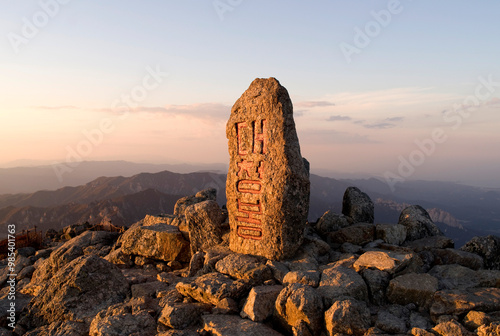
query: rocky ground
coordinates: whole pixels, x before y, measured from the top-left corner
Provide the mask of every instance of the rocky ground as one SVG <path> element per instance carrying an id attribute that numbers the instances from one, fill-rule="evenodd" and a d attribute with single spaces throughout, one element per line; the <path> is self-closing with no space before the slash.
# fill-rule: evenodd
<path id="1" fill-rule="evenodd" d="M 86 231 L 65 242 L 44 250 L 19 249 L 15 262 L 16 286 L 16 326 L 13 331 L 8 327 L 11 284 L 9 280 L 8 259 L 0 262 L 0 335 L 103 336 L 132 335 L 143 336 L 246 335 L 430 335 L 500 335 L 500 237 L 475 237 L 460 250 L 454 249 L 454 242 L 441 234 L 424 209 L 414 205 L 403 210 L 398 223 L 373 224 L 373 204 L 367 195 L 355 188 L 349 188 L 345 193 L 342 214 L 327 212 L 315 223 L 309 223 L 304 233 L 304 242 L 294 259 L 278 261 L 230 252 L 228 248 L 229 227 L 226 212 L 215 203 L 215 190 L 206 190 L 179 200 L 172 215 L 148 216 L 123 233 Z"/>

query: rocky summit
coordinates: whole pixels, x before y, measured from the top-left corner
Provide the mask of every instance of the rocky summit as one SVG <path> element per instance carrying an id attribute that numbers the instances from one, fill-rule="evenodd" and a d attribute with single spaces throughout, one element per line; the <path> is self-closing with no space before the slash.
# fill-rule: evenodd
<path id="1" fill-rule="evenodd" d="M 287 91 L 274 77 L 267 79 L 256 79 L 234 105 L 226 129 L 230 158 L 226 187 L 227 208 L 229 213 L 229 223 L 231 228 L 230 247 L 232 251 L 264 256 L 268 258 L 277 260 L 293 256 L 300 245 L 309 207 L 309 175 L 305 161 L 302 157 L 293 117 L 293 107 Z"/>
<path id="2" fill-rule="evenodd" d="M 442 234 L 425 209 L 415 204 L 402 210 L 397 223 L 378 223 L 374 221 L 374 205 L 369 195 L 355 187 L 345 189 L 340 214 L 330 210 L 313 222 L 306 222 L 309 188 L 307 163 L 301 156 L 293 123 L 291 102 L 286 91 L 276 79 L 255 80 L 233 108 L 227 131 L 232 164 L 228 178 L 227 208 L 216 203 L 217 189 L 206 189 L 179 199 L 172 214 L 148 215 L 123 232 L 95 231 L 106 227 L 80 227 L 74 237 L 65 234 L 69 227 L 52 236 L 42 251 L 28 246 L 17 250 L 14 263 L 7 258 L 0 261 L 0 336 L 280 336 L 371 336 L 394 335 L 434 336 L 500 336 L 500 238 L 495 236 L 475 237 L 460 249 L 455 249 L 454 242 Z"/>

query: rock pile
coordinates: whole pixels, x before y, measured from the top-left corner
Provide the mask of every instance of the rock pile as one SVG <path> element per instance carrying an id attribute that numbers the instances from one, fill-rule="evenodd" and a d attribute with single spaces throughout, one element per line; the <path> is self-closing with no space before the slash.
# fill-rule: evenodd
<path id="1" fill-rule="evenodd" d="M 342 214 L 327 212 L 315 223 L 308 223 L 304 230 L 303 243 L 292 258 L 277 261 L 260 256 L 236 253 L 229 249 L 229 226 L 226 212 L 212 203 L 213 190 L 207 190 L 179 201 L 175 209 L 180 209 L 190 200 L 190 204 L 176 215 L 150 216 L 135 224 L 123 234 L 87 231 L 57 247 L 39 251 L 28 250 L 19 252 L 17 258 L 17 322 L 14 333 L 7 328 L 6 309 L 2 309 L 1 335 L 90 335 L 94 336 L 129 335 L 186 335 L 429 335 L 498 335 L 500 331 L 500 282 L 499 255 L 492 252 L 497 248 L 498 236 L 476 237 L 459 250 L 453 249 L 453 242 L 441 234 L 422 207 L 412 206 L 402 211 L 399 222 L 390 224 L 374 223 L 370 197 L 352 186 L 345 193 Z M 1 290 L 0 305 L 7 308 L 8 285 Z M 180 228 L 187 228 L 188 235 L 184 236 Z M 2 272 L 5 281 L 7 273 L 5 267 Z M 203 227 L 215 228 L 208 233 Z"/>

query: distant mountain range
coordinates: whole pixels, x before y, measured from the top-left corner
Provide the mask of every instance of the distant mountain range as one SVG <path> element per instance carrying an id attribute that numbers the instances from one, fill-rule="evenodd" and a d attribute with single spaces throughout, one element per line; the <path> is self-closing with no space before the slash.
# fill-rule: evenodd
<path id="1" fill-rule="evenodd" d="M 199 190 L 211 187 L 218 189 L 218 201 L 221 205 L 225 204 L 225 174 L 210 172 L 202 172 L 183 174 L 166 171 L 152 173 L 141 173 L 126 177 L 100 177 L 80 186 L 67 186 L 51 191 L 38 191 L 31 193 L 0 194 L 0 226 L 9 223 L 16 223 L 19 230 L 36 226 L 42 230 L 51 228 L 58 229 L 71 224 L 88 221 L 94 224 L 109 220 L 116 225 L 130 225 L 148 214 L 172 213 L 176 200 L 181 197 L 194 194 Z M 437 225 L 460 246 L 475 235 L 500 234 L 500 192 L 445 182 L 410 181 L 398 184 L 394 194 L 385 183 L 375 178 L 365 179 L 341 180 L 311 174 L 311 195 L 309 221 L 316 221 L 325 211 L 330 210 L 340 213 L 343 195 L 346 188 L 350 186 L 357 186 L 371 197 L 375 204 L 375 222 L 397 223 L 400 211 L 410 204 L 418 204 L 426 208 Z M 127 167 L 121 169 L 134 169 L 133 164 L 112 162 L 108 167 L 103 163 L 88 163 L 93 169 L 104 165 L 109 173 L 114 166 L 122 164 Z"/>

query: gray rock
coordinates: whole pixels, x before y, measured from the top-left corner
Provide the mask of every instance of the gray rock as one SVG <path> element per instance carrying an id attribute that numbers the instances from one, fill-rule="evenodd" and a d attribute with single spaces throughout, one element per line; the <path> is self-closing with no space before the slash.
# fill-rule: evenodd
<path id="1" fill-rule="evenodd" d="M 365 303 L 351 298 L 337 301 L 325 312 L 325 317 L 326 329 L 329 336 L 335 336 L 339 334 L 343 334 L 361 336 L 369 329 L 371 323 L 370 318 L 370 312 Z"/>
<path id="2" fill-rule="evenodd" d="M 186 208 L 194 204 L 209 200 L 215 201 L 217 192 L 215 188 L 210 188 L 205 190 L 199 191 L 196 195 L 188 196 L 179 199 L 176 203 L 174 207 L 174 215 L 180 217 L 184 217 Z"/>
<path id="3" fill-rule="evenodd" d="M 321 236 L 329 241 L 330 236 L 340 229 L 349 226 L 350 224 L 347 218 L 343 215 L 334 213 L 335 212 L 329 210 L 329 211 L 325 212 L 323 216 L 319 219 L 316 225 L 316 229 Z"/>
<path id="4" fill-rule="evenodd" d="M 380 329 L 388 333 L 393 334 L 406 334 L 407 330 L 406 324 L 404 320 L 385 310 L 381 310 L 378 314 L 375 326 Z"/>
<path id="5" fill-rule="evenodd" d="M 485 312 L 500 311 L 500 289 L 496 288 L 470 288 L 465 290 L 445 290 L 436 292 L 432 300 L 433 302 L 430 311 L 432 316 L 436 317 L 440 315 L 458 315 L 467 313 L 471 310 L 476 310 Z"/>
<path id="6" fill-rule="evenodd" d="M 234 105 L 226 127 L 230 158 L 229 171 L 227 176 L 226 189 L 227 206 L 231 230 L 229 247 L 235 252 L 265 256 L 267 259 L 278 260 L 292 257 L 302 243 L 309 207 L 310 182 L 308 172 L 303 161 L 293 118 L 293 107 L 287 91 L 274 77 L 266 79 L 255 79 L 250 86 Z"/>
<path id="7" fill-rule="evenodd" d="M 390 302 L 402 305 L 413 303 L 417 304 L 418 306 L 426 308 L 430 306 L 434 294 L 438 288 L 438 280 L 434 277 L 428 274 L 420 274 L 410 273 L 408 274 L 402 275 L 395 278 L 390 281 L 387 291 L 387 297 Z"/>
<path id="8" fill-rule="evenodd" d="M 17 251 L 18 254 L 28 258 L 31 256 L 34 256 L 36 253 L 36 249 L 32 247 L 24 247 L 17 249 Z"/>
<path id="9" fill-rule="evenodd" d="M 394 274 L 398 272 L 408 265 L 411 261 L 414 255 L 410 254 L 405 254 L 396 252 L 384 251 L 368 251 L 363 254 L 357 259 L 353 265 L 354 269 L 358 272 L 365 269 L 376 269 L 387 272 L 390 274 Z"/>
<path id="10" fill-rule="evenodd" d="M 390 278 L 391 278 L 390 274 L 384 271 L 367 269 L 362 271 L 362 275 L 368 287 L 369 294 L 371 302 L 380 306 L 386 304 L 386 290 L 389 284 Z"/>
<path id="11" fill-rule="evenodd" d="M 265 320 L 272 315 L 274 308 L 275 302 L 280 292 L 284 287 L 280 285 L 276 285 L 274 286 L 261 286 L 253 287 L 250 292 L 243 306 L 240 316 L 244 318 L 248 318 L 256 322 L 261 322 Z"/>
<path id="12" fill-rule="evenodd" d="M 438 227 L 434 224 L 429 215 L 425 209 L 418 205 L 414 205 L 406 208 L 402 211 L 400 215 L 398 224 L 404 225 L 407 230 L 407 235 L 406 239 L 409 241 L 415 240 L 423 238 L 430 236 L 437 236 L 442 234 Z"/>
<path id="13" fill-rule="evenodd" d="M 280 333 L 270 328 L 263 324 L 255 322 L 232 315 L 202 315 L 203 325 L 203 330 L 214 336 L 283 336 Z"/>
<path id="14" fill-rule="evenodd" d="M 188 206 L 185 210 L 185 216 L 189 231 L 190 247 L 192 255 L 199 251 L 203 251 L 222 242 L 222 224 L 225 219 L 225 215 L 223 215 L 222 211 L 216 201 L 212 200 L 209 200 Z"/>
<path id="15" fill-rule="evenodd" d="M 375 234 L 375 225 L 368 223 L 358 223 L 338 230 L 335 234 L 330 236 L 331 242 L 341 244 L 346 243 L 350 243 L 356 245 L 364 245 L 374 240 Z"/>
<path id="16" fill-rule="evenodd" d="M 325 269 L 322 273 L 320 283 L 318 289 L 317 289 L 323 298 L 325 306 L 329 306 L 336 300 L 345 296 L 349 296 L 362 301 L 368 301 L 368 290 L 365 282 L 361 276 L 352 269 L 342 266 L 335 266 Z"/>
<path id="17" fill-rule="evenodd" d="M 376 239 L 381 239 L 385 242 L 389 244 L 400 245 L 406 240 L 406 236 L 407 232 L 406 227 L 400 224 L 376 224 Z"/>
<path id="18" fill-rule="evenodd" d="M 364 222 L 367 223 L 374 223 L 374 205 L 372 201 L 368 195 L 360 190 L 356 187 L 348 187 L 345 192 L 343 198 L 342 209 L 342 213 L 346 216 L 352 218 L 353 222 L 356 223 Z"/>
<path id="19" fill-rule="evenodd" d="M 483 259 L 479 256 L 473 253 L 468 252 L 449 248 L 447 249 L 437 249 L 432 251 L 435 257 L 435 264 L 440 265 L 453 264 L 457 264 L 476 270 L 483 268 L 484 264 Z"/>
<path id="20" fill-rule="evenodd" d="M 483 270 L 475 271 L 467 267 L 456 264 L 450 265 L 435 265 L 429 272 L 429 274 L 435 277 L 439 280 L 439 289 L 464 289 L 478 287 L 500 287 L 500 271 L 496 270 Z"/>
<path id="21" fill-rule="evenodd" d="M 205 258 L 205 253 L 201 251 L 198 251 L 192 255 L 189 265 L 187 276 L 188 277 L 192 277 L 196 275 L 203 267 Z"/>
<path id="22" fill-rule="evenodd" d="M 89 323 L 96 314 L 103 309 L 115 303 L 123 301 L 130 292 L 128 283 L 120 271 L 112 264 L 98 257 L 92 255 L 88 256 L 82 256 L 72 261 L 58 271 L 52 278 L 50 282 L 46 283 L 38 295 L 29 303 L 27 312 L 18 323 L 30 328 L 38 327 L 61 320 L 68 320 L 83 321 Z"/>
<path id="23" fill-rule="evenodd" d="M 290 284 L 297 283 L 308 285 L 312 287 L 318 287 L 321 273 L 315 270 L 309 270 L 307 271 L 292 271 L 287 273 L 283 279 L 283 284 L 286 285 Z"/>
<path id="24" fill-rule="evenodd" d="M 453 240 L 447 237 L 443 236 L 432 236 L 410 241 L 405 241 L 404 246 L 408 247 L 417 252 L 432 250 L 437 249 L 454 248 L 454 244 Z"/>
<path id="25" fill-rule="evenodd" d="M 474 253 L 482 257 L 484 261 L 484 266 L 489 269 L 493 269 L 500 270 L 500 237 L 491 235 L 483 237 L 474 237 L 461 248 L 462 252 L 463 251 Z"/>
<path id="26" fill-rule="evenodd" d="M 323 315 L 323 306 L 321 297 L 317 294 L 315 290 L 309 286 L 300 284 L 291 284 L 282 290 L 276 300 L 275 307 L 276 315 L 282 326 L 290 332 L 295 329 L 304 328 L 312 335 L 318 335 L 322 329 Z"/>
<path id="27" fill-rule="evenodd" d="M 279 283 L 283 283 L 284 276 L 291 270 L 283 263 L 278 261 L 274 261 L 268 260 L 265 264 L 271 269 L 274 279 L 276 279 Z"/>

